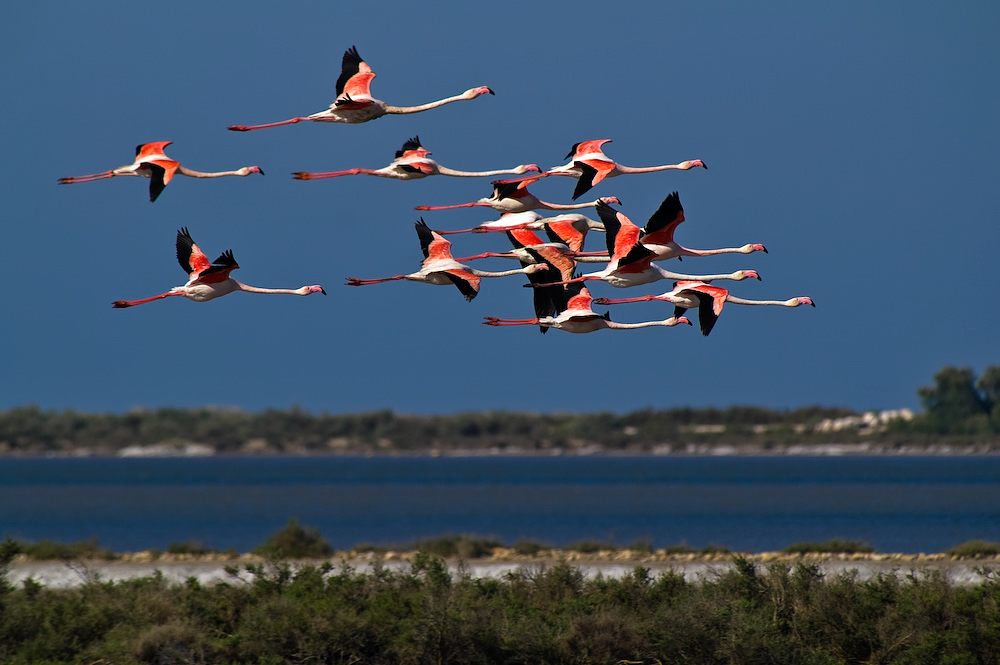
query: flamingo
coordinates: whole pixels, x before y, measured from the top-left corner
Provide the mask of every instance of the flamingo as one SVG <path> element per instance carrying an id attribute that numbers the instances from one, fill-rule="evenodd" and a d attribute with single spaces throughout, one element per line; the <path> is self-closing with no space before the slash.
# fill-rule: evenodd
<path id="1" fill-rule="evenodd" d="M 815 307 L 814 301 L 809 297 L 803 296 L 791 298 L 787 300 L 750 300 L 732 296 L 727 289 L 695 281 L 677 281 L 672 291 L 662 294 L 618 299 L 600 298 L 595 300 L 596 303 L 608 305 L 656 300 L 671 302 L 675 305 L 675 316 L 682 314 L 688 309 L 697 307 L 699 311 L 699 323 L 702 334 L 706 336 L 712 331 L 725 303 L 745 305 L 766 305 L 792 307 L 807 305 Z"/>
<path id="2" fill-rule="evenodd" d="M 601 145 L 612 142 L 611 138 L 575 143 L 566 157 L 570 162 L 562 166 L 547 170 L 545 174 L 578 178 L 578 182 L 572 197 L 575 200 L 605 178 L 626 174 L 644 173 L 667 170 L 688 170 L 695 167 L 708 168 L 702 160 L 690 160 L 675 164 L 646 167 L 629 167 L 619 164 L 603 153 Z"/>
<path id="3" fill-rule="evenodd" d="M 502 319 L 494 317 L 484 317 L 484 325 L 497 326 L 526 325 L 538 325 L 545 328 L 551 327 L 573 333 L 587 333 L 603 329 L 632 329 L 656 326 L 672 327 L 681 324 L 691 324 L 686 317 L 673 317 L 660 321 L 651 321 L 636 323 L 619 323 L 611 321 L 609 314 L 599 315 L 592 310 L 593 299 L 584 284 L 574 283 L 565 293 L 563 305 L 556 316 L 544 316 L 527 319 Z"/>
<path id="4" fill-rule="evenodd" d="M 663 279 L 698 281 L 706 282 L 718 279 L 726 279 L 740 281 L 748 278 L 761 279 L 755 270 L 741 270 L 726 274 L 696 276 L 679 274 L 667 271 L 651 263 L 655 255 L 639 241 L 640 229 L 623 214 L 615 210 L 605 203 L 598 203 L 596 207 L 599 215 L 604 223 L 610 260 L 607 267 L 601 271 L 587 274 L 562 282 L 566 284 L 590 280 L 602 280 L 614 287 L 621 288 L 649 283 Z"/>
<path id="5" fill-rule="evenodd" d="M 737 248 L 726 248 L 702 250 L 690 249 L 677 244 L 672 238 L 676 229 L 685 219 L 684 212 L 677 192 L 673 192 L 665 198 L 658 209 L 650 218 L 642 230 L 641 243 L 655 254 L 653 261 L 659 261 L 681 256 L 705 256 L 728 253 L 738 253 L 747 254 L 759 251 L 767 253 L 766 246 L 758 243 L 749 243 Z"/>
<path id="6" fill-rule="evenodd" d="M 541 171 L 537 164 L 525 164 L 509 169 L 476 172 L 460 171 L 444 167 L 428 157 L 432 153 L 421 145 L 419 136 L 415 136 L 405 142 L 400 150 L 396 151 L 394 161 L 381 169 L 371 169 L 357 168 L 341 171 L 320 173 L 296 172 L 292 174 L 294 179 L 303 180 L 311 180 L 361 174 L 403 180 L 421 179 L 428 176 L 439 175 L 458 177 L 471 177 L 494 176 L 506 174 L 521 174 Z"/>
<path id="7" fill-rule="evenodd" d="M 569 265 L 570 277 L 577 261 L 588 262 L 604 262 L 608 260 L 606 253 L 573 251 L 565 242 L 557 241 L 544 242 L 532 229 L 517 226 L 507 230 L 506 234 L 515 249 L 505 252 L 485 252 L 472 256 L 455 259 L 461 262 L 486 258 L 515 258 L 523 262 L 534 263 L 536 254 L 551 263 L 567 261 Z"/>
<path id="8" fill-rule="evenodd" d="M 345 51 L 342 60 L 342 70 L 336 84 L 336 99 L 328 109 L 303 117 L 296 117 L 282 121 L 259 125 L 232 125 L 227 128 L 233 131 L 247 131 L 273 127 L 307 121 L 342 123 L 363 123 L 390 114 L 410 114 L 424 111 L 457 101 L 474 99 L 484 94 L 495 94 L 489 87 L 483 86 L 472 88 L 459 95 L 442 99 L 418 106 L 406 107 L 391 106 L 371 96 L 370 87 L 372 79 L 376 76 L 368 64 L 361 59 L 355 45 Z"/>
<path id="9" fill-rule="evenodd" d="M 455 260 L 451 253 L 451 243 L 436 231 L 431 230 L 422 218 L 414 224 L 425 257 L 420 270 L 414 273 L 384 278 L 369 279 L 347 278 L 346 284 L 350 286 L 361 286 L 403 279 L 437 285 L 454 284 L 468 301 L 474 299 L 479 291 L 481 279 L 506 276 L 516 274 L 528 274 L 547 269 L 547 265 L 541 262 L 516 270 L 497 272 L 488 272 L 471 268 Z"/>
<path id="10" fill-rule="evenodd" d="M 201 172 L 186 168 L 178 162 L 171 160 L 164 154 L 164 150 L 173 141 L 161 141 L 137 145 L 135 161 L 131 164 L 123 166 L 107 171 L 89 175 L 59 178 L 58 184 L 73 184 L 121 176 L 142 176 L 150 179 L 150 201 L 154 202 L 175 174 L 198 178 L 212 178 L 228 176 L 245 176 L 255 173 L 265 174 L 258 166 L 243 167 L 235 171 Z"/>
<path id="11" fill-rule="evenodd" d="M 113 308 L 125 308 L 173 296 L 183 296 L 197 302 L 203 302 L 232 293 L 237 290 L 252 293 L 310 295 L 317 292 L 327 294 L 321 285 L 304 286 L 297 289 L 275 289 L 255 287 L 240 282 L 230 277 L 232 270 L 239 268 L 231 250 L 227 250 L 212 263 L 193 240 L 186 226 L 177 231 L 176 246 L 177 258 L 181 266 L 189 276 L 189 281 L 185 285 L 172 288 L 170 291 L 156 296 L 132 301 L 119 300 L 113 302 Z"/>
<path id="12" fill-rule="evenodd" d="M 503 180 L 497 180 L 492 183 L 494 189 L 492 197 L 482 198 L 475 202 L 440 206 L 415 206 L 417 211 L 453 209 L 467 207 L 490 207 L 502 213 L 522 212 L 539 209 L 550 210 L 567 210 L 587 208 L 595 205 L 600 202 L 621 204 L 617 197 L 605 197 L 591 202 L 571 204 L 558 204 L 541 201 L 527 190 L 528 184 L 537 181 L 543 175 L 535 175 L 523 178 Z"/>

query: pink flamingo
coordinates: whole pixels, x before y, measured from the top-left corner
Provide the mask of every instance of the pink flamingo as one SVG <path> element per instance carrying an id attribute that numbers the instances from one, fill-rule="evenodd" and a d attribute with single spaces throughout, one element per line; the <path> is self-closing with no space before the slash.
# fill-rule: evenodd
<path id="1" fill-rule="evenodd" d="M 403 144 L 402 148 L 396 152 L 394 161 L 381 169 L 371 169 L 357 168 L 341 171 L 320 173 L 296 172 L 292 174 L 294 179 L 311 180 L 361 174 L 403 180 L 421 179 L 428 176 L 439 175 L 458 177 L 475 177 L 494 176 L 506 174 L 521 174 L 541 171 L 536 164 L 520 165 L 511 169 L 473 172 L 455 170 L 442 166 L 427 156 L 433 154 L 422 146 L 418 136 L 414 136 Z"/>
<path id="2" fill-rule="evenodd" d="M 472 256 L 455 259 L 461 262 L 486 258 L 514 258 L 524 262 L 533 263 L 535 254 L 552 263 L 565 262 L 570 272 L 570 277 L 577 261 L 590 262 L 606 262 L 608 258 L 605 252 L 581 252 L 572 250 L 566 243 L 559 240 L 545 242 L 531 229 L 517 226 L 507 230 L 506 234 L 515 249 L 505 252 L 485 252 Z"/>
<path id="3" fill-rule="evenodd" d="M 737 248 L 727 248 L 699 250 L 684 247 L 675 242 L 673 238 L 676 228 L 685 220 L 684 211 L 677 192 L 672 192 L 661 204 L 657 211 L 652 215 L 643 229 L 640 240 L 645 247 L 654 253 L 653 262 L 686 256 L 705 256 L 728 253 L 738 253 L 747 254 L 759 251 L 767 253 L 766 246 L 758 243 L 749 243 Z"/>
<path id="4" fill-rule="evenodd" d="M 203 252 L 195 243 L 185 227 L 177 232 L 176 245 L 177 258 L 181 266 L 189 275 L 189 280 L 185 285 L 172 288 L 169 292 L 147 298 L 129 301 L 121 300 L 113 302 L 113 308 L 125 308 L 173 296 L 183 296 L 197 302 L 204 302 L 237 291 L 242 291 L 250 293 L 309 295 L 317 292 L 326 294 L 325 290 L 319 285 L 304 286 L 297 289 L 273 289 L 256 287 L 244 284 L 230 277 L 231 271 L 240 267 L 237 263 L 231 250 L 227 250 L 211 263 Z"/>
<path id="5" fill-rule="evenodd" d="M 785 300 L 749 300 L 730 295 L 727 289 L 695 281 L 677 281 L 672 291 L 663 294 L 619 299 L 599 298 L 594 302 L 607 305 L 656 300 L 670 302 L 675 305 L 675 316 L 682 314 L 688 309 L 697 307 L 699 311 L 699 323 L 702 334 L 706 336 L 712 331 L 725 303 L 745 305 L 764 305 L 794 307 L 805 305 L 816 306 L 810 297 L 801 296 Z"/>
<path id="6" fill-rule="evenodd" d="M 564 304 L 555 316 L 544 316 L 527 319 L 502 319 L 494 317 L 484 317 L 484 325 L 497 326 L 526 325 L 538 325 L 544 329 L 550 327 L 573 333 L 587 333 L 603 329 L 633 329 L 656 326 L 672 327 L 681 324 L 691 324 L 686 317 L 671 317 L 665 320 L 636 323 L 619 323 L 611 321 L 608 314 L 600 315 L 592 311 L 593 300 L 587 288 L 579 282 L 570 286 L 566 292 Z"/>
<path id="7" fill-rule="evenodd" d="M 706 282 L 718 279 L 726 279 L 740 281 L 748 278 L 761 279 L 755 270 L 741 270 L 726 274 L 696 276 L 679 274 L 667 271 L 651 263 L 655 255 L 639 241 L 640 229 L 623 214 L 616 211 L 606 204 L 598 203 L 596 207 L 599 215 L 604 223 L 610 260 L 607 267 L 601 271 L 587 274 L 565 281 L 566 284 L 590 280 L 602 280 L 614 287 L 621 288 L 649 283 L 663 279 L 698 281 Z"/>
<path id="8" fill-rule="evenodd" d="M 362 60 L 354 46 L 353 46 L 343 54 L 341 73 L 336 85 L 336 99 L 328 109 L 303 117 L 295 117 L 287 120 L 266 124 L 249 126 L 243 125 L 233 125 L 227 128 L 234 131 L 247 131 L 297 123 L 303 121 L 331 122 L 336 123 L 363 123 L 390 114 L 410 114 L 424 111 L 457 101 L 474 99 L 484 94 L 494 94 L 490 88 L 483 86 L 472 88 L 459 95 L 446 98 L 418 106 L 406 107 L 392 106 L 372 97 L 370 90 L 371 81 L 376 75 L 367 63 Z"/>
<path id="9" fill-rule="evenodd" d="M 138 145 L 136 149 L 136 157 L 134 163 L 103 172 L 89 175 L 59 178 L 58 184 L 74 184 L 121 176 L 137 176 L 150 178 L 150 202 L 155 201 L 174 175 L 182 175 L 197 178 L 212 178 L 228 176 L 245 176 L 255 173 L 265 174 L 258 166 L 243 167 L 235 171 L 201 172 L 186 168 L 178 162 L 171 160 L 164 154 L 164 149 L 173 141 L 162 141 Z"/>
<path id="10" fill-rule="evenodd" d="M 620 204 L 619 200 L 615 197 L 605 197 L 591 202 L 572 204 L 556 204 L 542 201 L 526 190 L 529 183 L 537 181 L 543 175 L 536 175 L 518 179 L 500 180 L 492 182 L 494 190 L 492 197 L 482 198 L 475 202 L 440 206 L 416 206 L 415 210 L 436 210 L 453 209 L 467 207 L 490 207 L 502 213 L 511 213 L 522 212 L 539 209 L 550 210 L 567 210 L 587 208 L 595 205 L 601 201 Z"/>
<path id="11" fill-rule="evenodd" d="M 481 279 L 506 276 L 516 274 L 529 274 L 548 269 L 545 263 L 538 263 L 515 270 L 496 272 L 481 271 L 464 265 L 453 258 L 451 252 L 451 243 L 438 233 L 430 229 L 422 219 L 414 224 L 425 257 L 420 270 L 414 273 L 384 278 L 369 279 L 347 278 L 346 284 L 350 286 L 361 286 L 397 280 L 408 280 L 437 285 L 445 285 L 454 284 L 468 301 L 474 299 L 479 291 Z"/>
<path id="12" fill-rule="evenodd" d="M 572 160 L 565 165 L 553 168 L 545 172 L 548 175 L 567 176 L 577 178 L 578 182 L 572 197 L 575 200 L 605 178 L 626 174 L 644 173 L 667 170 L 688 170 L 695 167 L 708 168 L 702 160 L 690 160 L 675 164 L 646 167 L 627 167 L 616 162 L 602 152 L 601 145 L 611 142 L 611 139 L 585 141 L 574 144 L 566 158 Z"/>

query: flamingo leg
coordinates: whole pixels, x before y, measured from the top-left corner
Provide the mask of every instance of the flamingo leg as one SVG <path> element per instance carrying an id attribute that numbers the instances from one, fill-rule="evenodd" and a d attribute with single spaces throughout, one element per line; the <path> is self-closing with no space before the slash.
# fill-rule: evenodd
<path id="1" fill-rule="evenodd" d="M 419 210 L 423 211 L 430 210 L 437 210 L 454 209 L 467 207 L 484 206 L 489 206 L 489 203 L 475 202 L 470 202 L 472 203 L 457 204 L 441 206 L 433 206 L 419 205 L 415 207 L 415 210 Z"/>
<path id="2" fill-rule="evenodd" d="M 594 300 L 594 303 L 603 305 L 622 304 L 649 301 L 658 299 L 657 297 L 652 295 L 645 296 L 641 296 L 637 297 L 616 299 L 606 298 L 598 298 Z"/>
<path id="3" fill-rule="evenodd" d="M 113 169 L 108 171 L 99 173 L 80 176 L 64 177 L 59 178 L 58 184 L 73 184 L 92 181 L 114 177 L 116 174 Z"/>
<path id="4" fill-rule="evenodd" d="M 404 279 L 408 276 L 402 275 L 391 277 L 370 279 L 350 278 L 346 278 L 345 284 L 351 286 L 357 286 L 368 285 L 391 281 Z"/>
<path id="5" fill-rule="evenodd" d="M 509 253 L 486 252 L 473 256 L 458 258 L 454 259 L 460 263 L 468 261 L 486 258 L 499 257 L 508 258 L 513 255 Z"/>
<path id="6" fill-rule="evenodd" d="M 307 117 L 297 117 L 286 120 L 277 122 L 251 126 L 243 125 L 233 125 L 228 127 L 227 129 L 233 131 L 240 131 L 242 132 L 291 124 L 312 119 Z"/>
<path id="7" fill-rule="evenodd" d="M 146 303 L 173 296 L 179 296 L 186 295 L 181 291 L 176 292 L 170 292 L 147 298 L 129 301 L 122 300 L 114 301 L 112 305 L 115 308 L 125 308 Z"/>
<path id="8" fill-rule="evenodd" d="M 296 172 L 292 173 L 293 178 L 299 180 L 312 180 L 338 177 L 348 175 L 366 174 L 370 175 L 374 174 L 374 170 L 359 168 L 354 168 L 346 170 L 331 172 L 319 172 L 315 173 L 305 172 Z"/>
<path id="9" fill-rule="evenodd" d="M 489 317 L 484 317 L 483 324 L 493 326 L 533 325 L 539 324 L 539 319 L 500 319 L 496 317 Z"/>

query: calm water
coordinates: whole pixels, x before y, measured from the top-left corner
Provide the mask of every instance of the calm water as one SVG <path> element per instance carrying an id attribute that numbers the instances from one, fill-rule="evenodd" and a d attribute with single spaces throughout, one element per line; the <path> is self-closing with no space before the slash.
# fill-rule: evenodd
<path id="1" fill-rule="evenodd" d="M 1000 457 L 834 457 L 611 458 L 605 457 L 455 458 L 219 457 L 192 459 L 0 459 L 0 535 L 19 539 L 70 542 L 95 538 L 116 552 L 168 547 L 170 543 L 197 542 L 210 547 L 248 552 L 295 517 L 304 525 L 316 527 L 336 549 L 366 543 L 389 545 L 449 534 L 488 536 L 509 544 L 525 539 L 557 546 L 591 539 L 624 545 L 641 540 L 660 547 L 684 543 L 693 547 L 719 545 L 742 551 L 770 551 L 798 542 L 836 539 L 863 540 L 883 552 L 937 552 L 973 538 L 1000 542 Z"/>

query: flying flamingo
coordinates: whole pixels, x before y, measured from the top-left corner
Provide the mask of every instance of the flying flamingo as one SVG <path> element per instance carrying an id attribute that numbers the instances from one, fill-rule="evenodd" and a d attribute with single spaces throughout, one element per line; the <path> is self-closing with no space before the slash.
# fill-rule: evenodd
<path id="1" fill-rule="evenodd" d="M 705 256 L 728 253 L 738 253 L 747 254 L 759 251 L 767 252 L 766 246 L 758 243 L 749 243 L 737 248 L 726 248 L 702 250 L 690 249 L 677 244 L 673 238 L 675 230 L 685 220 L 684 211 L 677 192 L 673 192 L 663 201 L 658 209 L 650 218 L 642 230 L 641 241 L 643 245 L 654 253 L 653 262 L 686 256 Z"/>
<path id="2" fill-rule="evenodd" d="M 605 178 L 626 174 L 644 173 L 667 170 L 687 170 L 697 167 L 708 168 L 702 160 L 690 160 L 675 164 L 646 167 L 628 167 L 615 162 L 602 151 L 602 145 L 611 142 L 611 139 L 585 141 L 574 144 L 566 158 L 572 160 L 565 165 L 547 170 L 545 175 L 567 176 L 577 178 L 578 182 L 572 197 L 575 200 Z"/>
<path id="3" fill-rule="evenodd" d="M 308 295 L 319 292 L 325 294 L 325 290 L 319 285 L 304 286 L 297 289 L 273 289 L 256 287 L 244 284 L 230 277 L 231 271 L 240 267 L 237 263 L 231 250 L 227 250 L 211 263 L 203 252 L 195 243 L 185 227 L 177 232 L 176 245 L 177 258 L 181 266 L 189 275 L 189 280 L 185 285 L 172 288 L 169 292 L 147 298 L 129 301 L 121 300 L 113 302 L 113 308 L 125 308 L 173 296 L 183 296 L 197 302 L 203 302 L 226 295 L 238 290 L 251 293 Z"/>
<path id="4" fill-rule="evenodd" d="M 665 320 L 636 323 L 618 323 L 610 320 L 609 314 L 599 315 L 592 310 L 593 300 L 587 288 L 578 282 L 568 288 L 564 305 L 555 316 L 545 316 L 528 319 L 502 319 L 494 317 L 484 317 L 484 325 L 497 326 L 524 325 L 538 325 L 544 328 L 551 327 L 573 333 L 587 333 L 603 329 L 632 329 L 656 326 L 664 326 L 671 327 L 680 324 L 691 324 L 686 317 L 671 317 Z"/>
<path id="5" fill-rule="evenodd" d="M 430 229 L 422 219 L 414 224 L 425 259 L 422 263 L 420 270 L 414 273 L 385 278 L 369 279 L 347 278 L 346 284 L 352 286 L 361 286 L 402 279 L 437 285 L 445 285 L 454 284 L 468 301 L 474 299 L 479 292 L 481 278 L 501 277 L 516 274 L 528 274 L 547 269 L 547 264 L 538 263 L 515 270 L 496 272 L 481 271 L 464 265 L 453 258 L 451 252 L 451 243 L 438 233 Z"/>
<path id="6" fill-rule="evenodd" d="M 371 96 L 370 87 L 372 79 L 376 76 L 368 64 L 361 59 L 354 45 L 343 54 L 341 74 L 336 83 L 336 99 L 328 109 L 303 117 L 296 117 L 282 121 L 259 125 L 233 125 L 227 128 L 234 131 L 247 131 L 297 123 L 303 121 L 331 122 L 336 123 L 363 123 L 390 114 L 410 114 L 424 111 L 457 101 L 474 99 L 484 94 L 494 94 L 490 87 L 482 86 L 472 88 L 459 95 L 446 98 L 418 106 L 406 107 L 391 106 Z"/>
<path id="7" fill-rule="evenodd" d="M 482 198 L 475 202 L 440 206 L 416 206 L 416 211 L 453 209 L 467 207 L 490 207 L 502 213 L 522 212 L 539 209 L 550 210 L 567 210 L 587 208 L 595 205 L 599 202 L 614 203 L 621 204 L 617 197 L 605 197 L 591 202 L 572 204 L 558 204 L 541 201 L 527 190 L 527 185 L 544 176 L 536 175 L 518 179 L 500 180 L 492 182 L 494 190 L 492 197 Z"/>
<path id="8" fill-rule="evenodd" d="M 606 229 L 606 238 L 610 260 L 607 267 L 601 271 L 587 274 L 562 282 L 566 284 L 591 280 L 602 280 L 614 287 L 621 288 L 649 283 L 662 279 L 697 281 L 707 282 L 718 279 L 727 279 L 739 281 L 749 278 L 762 279 L 755 270 L 741 270 L 727 274 L 695 276 L 675 273 L 667 271 L 651 263 L 655 255 L 639 241 L 640 229 L 623 214 L 603 203 L 598 203 L 596 207 Z"/>
<path id="9" fill-rule="evenodd" d="M 296 172 L 292 174 L 294 179 L 303 180 L 311 180 L 361 174 L 403 180 L 421 179 L 428 176 L 437 175 L 460 177 L 471 177 L 494 176 L 506 174 L 521 174 L 541 171 L 536 164 L 520 165 L 511 169 L 473 172 L 455 170 L 442 166 L 427 156 L 433 154 L 421 145 L 419 136 L 415 136 L 405 142 L 400 150 L 396 151 L 394 161 L 381 169 L 371 169 L 357 168 L 341 171 L 320 173 Z"/>
<path id="10" fill-rule="evenodd" d="M 514 258 L 519 260 L 523 263 L 533 263 L 538 261 L 534 257 L 538 256 L 551 263 L 563 263 L 567 265 L 571 277 L 577 261 L 586 262 L 606 262 L 608 258 L 605 252 L 581 252 L 572 250 L 568 245 L 560 240 L 545 242 L 531 229 L 518 226 L 506 231 L 506 235 L 515 249 L 505 252 L 485 252 L 472 256 L 455 259 L 461 262 L 486 258 Z"/>
<path id="11" fill-rule="evenodd" d="M 252 173 L 265 174 L 258 166 L 247 166 L 234 171 L 208 172 L 201 172 L 186 168 L 179 163 L 166 157 L 164 150 L 173 141 L 162 141 L 138 145 L 136 149 L 136 157 L 134 163 L 96 174 L 81 176 L 60 178 L 57 184 L 73 184 L 121 176 L 142 176 L 150 179 L 150 201 L 154 202 L 175 174 L 198 178 L 212 178 L 228 176 L 246 176 Z"/>
<path id="12" fill-rule="evenodd" d="M 767 305 L 793 307 L 808 305 L 815 307 L 814 301 L 809 297 L 802 296 L 784 300 L 749 300 L 730 295 L 727 289 L 695 281 L 677 281 L 672 291 L 663 294 L 619 299 L 600 298 L 595 300 L 596 303 L 608 305 L 656 300 L 671 302 L 675 305 L 675 316 L 682 314 L 688 309 L 697 307 L 699 311 L 699 323 L 702 334 L 706 336 L 712 331 L 725 303 L 745 305 Z"/>

